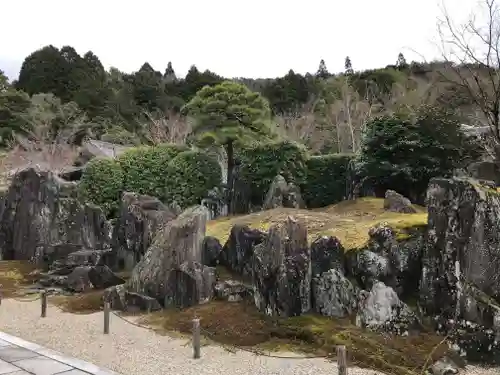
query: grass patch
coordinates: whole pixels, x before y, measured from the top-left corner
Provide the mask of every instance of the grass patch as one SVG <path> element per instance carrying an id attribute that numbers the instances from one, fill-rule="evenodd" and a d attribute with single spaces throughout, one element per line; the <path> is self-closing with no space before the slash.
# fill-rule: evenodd
<path id="1" fill-rule="evenodd" d="M 23 287 L 31 285 L 36 281 L 36 266 L 28 261 L 0 261 L 0 289 L 2 293 L 2 298 L 7 298 L 15 296 L 19 296 L 19 290 Z"/>
<path id="2" fill-rule="evenodd" d="M 271 319 L 258 312 L 254 306 L 247 302 L 232 303 L 216 301 L 183 310 L 170 310 L 153 313 L 141 318 L 140 322 L 151 326 L 158 331 L 190 334 L 192 327 L 192 320 L 195 315 L 201 319 L 202 333 L 213 341 L 224 344 L 245 347 L 253 347 L 259 350 L 264 349 L 274 351 L 278 350 L 299 351 L 325 356 L 334 357 L 336 345 L 346 345 L 350 362 L 354 365 L 383 371 L 396 375 L 414 375 L 419 374 L 428 357 L 434 350 L 433 359 L 440 358 L 448 349 L 446 344 L 439 345 L 442 338 L 432 334 L 404 337 L 379 334 L 356 327 L 350 319 L 335 319 L 309 314 L 303 316 L 285 319 Z"/>
<path id="3" fill-rule="evenodd" d="M 305 222 L 308 228 L 308 237 L 311 242 L 320 235 L 333 235 L 339 238 L 344 247 L 348 250 L 363 247 L 367 242 L 369 229 L 375 225 L 384 222 L 393 227 L 399 240 L 403 240 L 409 238 L 414 229 L 427 225 L 427 213 L 425 207 L 415 206 L 417 213 L 413 214 L 403 214 L 385 211 L 383 207 L 384 198 L 363 198 L 351 201 L 345 201 L 335 205 L 320 209 L 312 210 L 306 210 L 282 208 L 278 208 L 246 215 L 220 218 L 207 223 L 207 235 L 216 237 L 223 245 L 227 240 L 231 229 L 235 224 L 246 225 L 266 232 L 272 224 L 285 220 L 287 216 L 291 215 Z"/>

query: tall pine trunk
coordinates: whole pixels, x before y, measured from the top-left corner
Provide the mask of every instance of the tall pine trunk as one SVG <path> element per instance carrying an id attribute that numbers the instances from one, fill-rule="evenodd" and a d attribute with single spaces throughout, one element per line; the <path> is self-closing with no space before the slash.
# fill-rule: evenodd
<path id="1" fill-rule="evenodd" d="M 234 210 L 232 206 L 233 198 L 234 190 L 233 192 L 234 186 L 234 177 L 233 179 L 235 162 L 234 157 L 234 148 L 233 141 L 228 141 L 225 146 L 227 157 L 227 162 L 228 170 L 227 181 L 228 189 L 227 194 L 227 198 L 228 214 L 232 213 Z"/>

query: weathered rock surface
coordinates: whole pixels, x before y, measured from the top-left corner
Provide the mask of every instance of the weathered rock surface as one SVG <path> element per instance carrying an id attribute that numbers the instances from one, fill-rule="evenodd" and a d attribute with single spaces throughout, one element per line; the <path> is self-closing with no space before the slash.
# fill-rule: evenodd
<path id="1" fill-rule="evenodd" d="M 231 271 L 237 274 L 250 277 L 252 273 L 252 259 L 255 247 L 263 242 L 267 234 L 256 229 L 252 229 L 245 225 L 236 225 L 231 228 L 231 231 L 229 237 L 222 250 L 220 262 Z"/>
<path id="2" fill-rule="evenodd" d="M 3 259 L 30 260 L 39 262 L 43 260 L 45 255 L 52 253 L 54 246 L 69 244 L 88 249 L 104 249 L 110 246 L 109 227 L 100 208 L 89 205 L 82 205 L 77 199 L 64 197 L 65 183 L 51 172 L 30 168 L 21 171 L 16 174 L 0 206 L 0 245 Z"/>
<path id="3" fill-rule="evenodd" d="M 316 312 L 326 316 L 339 317 L 339 318 L 348 316 L 354 313 L 356 310 L 358 302 L 357 297 L 359 293 L 359 289 L 354 286 L 338 269 L 332 269 L 313 278 L 312 284 L 313 306 Z"/>
<path id="4" fill-rule="evenodd" d="M 125 285 L 118 285 L 107 289 L 106 289 L 103 297 L 104 301 L 110 302 L 111 308 L 114 309 L 124 311 L 149 311 L 149 312 L 161 310 L 162 307 L 156 299 L 154 298 L 137 293 L 127 291 Z"/>
<path id="5" fill-rule="evenodd" d="M 332 269 L 337 269 L 343 272 L 344 270 L 344 249 L 338 238 L 331 236 L 320 236 L 311 245 L 311 253 L 312 275 L 315 276 L 320 275 Z"/>
<path id="6" fill-rule="evenodd" d="M 470 175 L 472 177 L 477 180 L 482 181 L 492 181 L 497 187 L 500 183 L 500 170 L 498 166 L 495 162 L 491 161 L 478 161 L 480 162 L 475 162 L 471 164 L 467 167 L 467 171 Z"/>
<path id="7" fill-rule="evenodd" d="M 420 291 L 420 302 L 427 314 L 440 316 L 451 319 L 461 319 L 492 328 L 495 312 L 500 306 L 500 232 L 500 196 L 497 192 L 479 187 L 471 180 L 454 178 L 450 179 L 436 179 L 431 180 L 427 194 L 429 216 L 428 221 L 428 235 L 422 262 L 423 264 Z"/>
<path id="8" fill-rule="evenodd" d="M 187 210 L 174 220 L 168 222 L 157 234 L 153 242 L 142 259 L 133 270 L 131 278 L 127 283 L 127 290 L 154 298 L 163 306 L 166 297 L 171 298 L 172 294 L 169 284 L 170 275 L 174 269 L 178 270 L 181 265 L 186 262 L 196 262 L 201 264 L 202 258 L 202 247 L 205 236 L 207 212 L 205 207 L 197 206 Z"/>
<path id="9" fill-rule="evenodd" d="M 416 209 L 412 205 L 411 201 L 407 198 L 393 190 L 387 190 L 385 194 L 384 207 L 385 210 L 394 212 L 403 213 L 417 213 Z"/>
<path id="10" fill-rule="evenodd" d="M 94 289 L 103 289 L 117 285 L 124 284 L 125 280 L 117 276 L 105 265 L 100 265 L 96 266 L 78 266 L 73 268 L 69 267 L 43 274 L 39 284 L 46 286 L 59 286 L 66 290 L 77 292 L 85 292 Z"/>
<path id="11" fill-rule="evenodd" d="M 231 280 L 224 280 L 217 282 L 214 288 L 215 298 L 226 301 L 231 302 L 238 302 L 250 297 L 253 295 L 253 290 L 251 286 L 243 283 L 239 281 Z"/>
<path id="12" fill-rule="evenodd" d="M 269 315 L 284 316 L 297 316 L 309 311 L 311 307 L 311 256 L 307 238 L 307 229 L 304 223 L 300 222 L 293 218 L 289 217 L 285 222 L 272 226 L 264 242 L 255 247 L 253 259 L 253 274 L 254 298 L 256 306 L 262 311 Z"/>
<path id="13" fill-rule="evenodd" d="M 135 265 L 139 262 L 151 244 L 159 229 L 164 227 L 166 223 L 174 219 L 178 216 L 179 212 L 173 208 L 165 205 L 155 197 L 144 195 L 140 195 L 133 193 L 123 193 L 120 214 L 113 231 L 112 242 L 112 246 L 114 253 L 113 265 L 115 269 L 131 271 Z"/>
<path id="14" fill-rule="evenodd" d="M 217 266 L 219 262 L 220 256 L 223 248 L 221 244 L 217 238 L 209 236 L 204 238 L 202 252 L 202 264 L 206 266 L 213 267 Z"/>
<path id="15" fill-rule="evenodd" d="M 294 183 L 288 183 L 283 176 L 279 175 L 278 174 L 272 182 L 264 201 L 263 208 L 265 210 L 281 207 L 292 208 L 305 208 L 305 203 L 303 199 L 299 188 Z"/>
<path id="16" fill-rule="evenodd" d="M 216 278 L 214 268 L 205 266 L 198 262 L 188 261 L 175 268 L 170 272 L 167 283 L 167 289 L 165 295 L 164 306 L 169 307 L 186 308 L 191 306 L 208 302 L 213 296 Z"/>
<path id="17" fill-rule="evenodd" d="M 381 282 L 376 282 L 370 292 L 362 292 L 360 298 L 357 320 L 360 325 L 375 331 L 389 332 L 400 335 L 407 335 L 409 330 L 419 326 L 418 319 L 411 309 L 404 303 L 400 299 L 395 291 Z"/>

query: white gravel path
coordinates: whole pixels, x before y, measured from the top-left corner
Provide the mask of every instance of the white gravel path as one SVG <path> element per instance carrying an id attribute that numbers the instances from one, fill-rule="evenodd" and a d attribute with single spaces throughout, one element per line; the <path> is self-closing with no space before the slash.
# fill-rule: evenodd
<path id="1" fill-rule="evenodd" d="M 287 359 L 271 358 L 242 351 L 230 353 L 217 346 L 202 346 L 202 358 L 198 360 L 192 359 L 192 349 L 188 340 L 159 335 L 151 331 L 130 324 L 111 314 L 110 335 L 102 334 L 103 314 L 99 313 L 84 315 L 77 315 L 63 312 L 49 304 L 47 318 L 40 318 L 40 301 L 30 302 L 21 302 L 9 299 L 2 301 L 0 308 L 0 330 L 65 354 L 88 361 L 126 375 L 257 375 L 262 374 L 271 375 L 301 375 L 305 374 L 324 375 L 337 375 L 337 364 L 321 359 Z M 470 367 L 465 374 L 472 375 L 500 375 L 500 369 L 483 369 Z M 357 368 L 349 368 L 349 375 L 376 375 L 376 371 Z M 279 353 L 287 356 L 291 353 Z"/>

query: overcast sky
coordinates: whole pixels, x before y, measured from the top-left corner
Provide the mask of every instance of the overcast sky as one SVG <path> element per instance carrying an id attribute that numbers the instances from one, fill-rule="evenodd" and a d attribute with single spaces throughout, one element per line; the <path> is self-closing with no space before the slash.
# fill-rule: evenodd
<path id="1" fill-rule="evenodd" d="M 399 52 L 403 52 L 408 61 L 421 59 L 420 54 L 430 60 L 438 55 L 431 41 L 436 41 L 435 34 L 440 0 L 249 0 L 177 0 L 161 1 L 143 0 L 139 1 L 97 0 L 76 1 L 60 0 L 3 0 L 0 4 L 0 68 L 12 78 L 16 78 L 25 56 L 49 43 L 56 46 L 71 45 L 81 54 L 91 49 L 106 67 L 113 66 L 127 72 L 137 70 L 147 60 L 155 69 L 163 71 L 170 60 L 179 76 L 183 76 L 193 63 L 201 70 L 209 69 L 226 77 L 270 77 L 283 76 L 290 68 L 299 73 L 316 72 L 320 59 L 324 59 L 331 73 L 343 70 L 345 56 L 350 55 L 355 70 L 380 67 L 395 63 Z M 470 11 L 477 0 L 447 0 L 451 7 L 462 16 Z"/>

